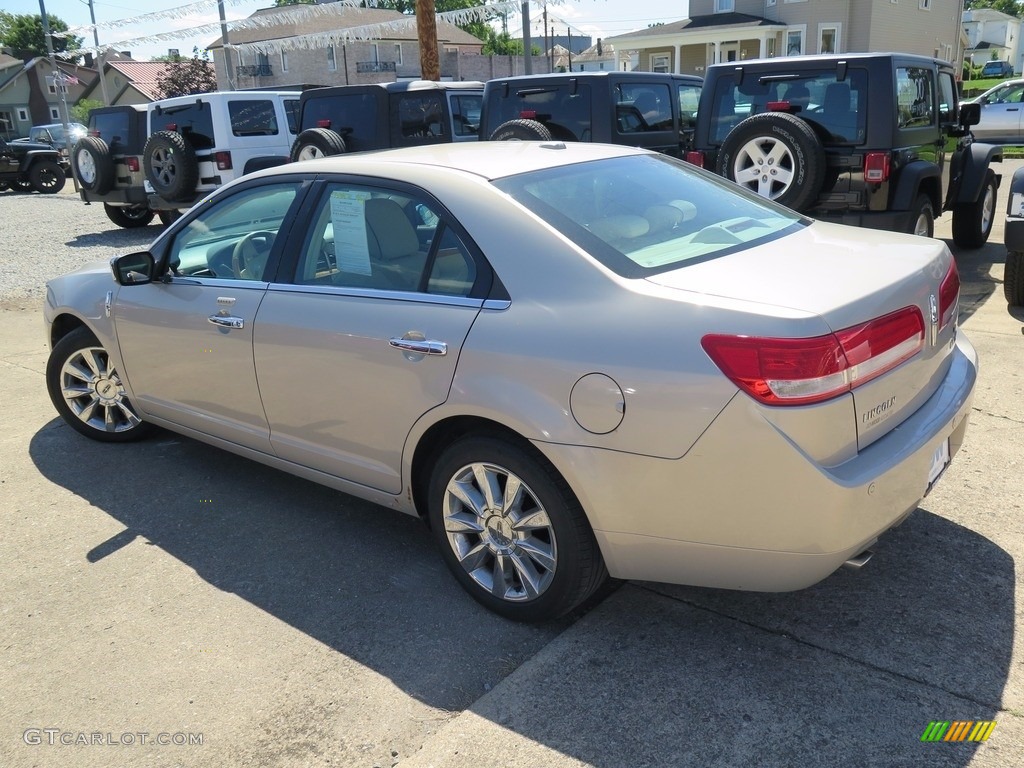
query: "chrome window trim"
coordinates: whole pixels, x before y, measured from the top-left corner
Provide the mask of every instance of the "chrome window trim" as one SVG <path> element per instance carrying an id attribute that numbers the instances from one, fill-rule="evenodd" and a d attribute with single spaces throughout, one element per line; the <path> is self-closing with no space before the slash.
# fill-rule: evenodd
<path id="1" fill-rule="evenodd" d="M 268 288 L 271 292 L 294 293 L 306 293 L 322 295 L 332 295 L 356 298 L 366 298 L 478 308 L 484 307 L 489 300 L 441 294 L 339 286 L 307 285 L 286 284 L 274 283 Z"/>

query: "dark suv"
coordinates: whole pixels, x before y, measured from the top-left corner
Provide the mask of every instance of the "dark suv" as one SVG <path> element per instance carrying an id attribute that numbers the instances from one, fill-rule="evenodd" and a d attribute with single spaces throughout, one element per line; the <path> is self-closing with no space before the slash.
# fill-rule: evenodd
<path id="1" fill-rule="evenodd" d="M 411 81 L 361 85 L 335 86 L 305 90 L 300 100 L 299 134 L 291 147 L 291 160 L 304 160 L 327 155 L 416 145 L 478 140 L 483 83 L 468 81 L 449 82 Z"/>
<path id="2" fill-rule="evenodd" d="M 81 199 L 87 203 L 101 202 L 110 221 L 122 227 L 131 228 L 146 226 L 154 219 L 154 212 L 148 205 L 142 161 L 143 148 L 147 138 L 146 105 L 123 105 L 98 108 L 90 111 L 88 121 L 88 134 L 77 142 L 72 151 L 72 168 L 78 182 Z M 162 223 L 169 223 L 170 217 L 161 211 Z"/>
<path id="3" fill-rule="evenodd" d="M 60 161 L 60 153 L 48 144 L 20 141 L 9 142 L 0 137 L 0 191 L 10 188 L 22 191 L 34 190 L 43 193 L 58 193 L 65 185 L 65 173 Z"/>
<path id="4" fill-rule="evenodd" d="M 612 143 L 643 147 L 680 157 L 689 147 L 692 139 L 694 118 L 703 81 L 701 77 L 660 73 L 608 71 L 530 75 L 493 79 L 485 86 L 481 136 L 494 140 L 552 140 Z"/>
<path id="5" fill-rule="evenodd" d="M 953 240 L 962 247 L 977 248 L 987 241 L 994 218 L 999 177 L 990 168 L 990 162 L 1002 160 L 1002 149 L 973 141 L 969 127 L 979 122 L 979 106 L 959 103 L 953 64 L 910 54 L 872 53 L 765 59 L 713 65 L 707 71 L 698 114 L 691 162 L 713 170 L 755 192 L 822 220 L 933 236 L 936 212 L 953 211 Z"/>

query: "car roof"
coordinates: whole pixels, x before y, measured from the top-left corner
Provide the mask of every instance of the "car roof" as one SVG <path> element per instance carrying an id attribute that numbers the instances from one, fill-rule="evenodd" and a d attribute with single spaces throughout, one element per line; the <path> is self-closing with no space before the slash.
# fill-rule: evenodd
<path id="1" fill-rule="evenodd" d="M 788 57 L 749 59 L 732 62 L 724 62 L 711 65 L 707 68 L 709 72 L 763 67 L 777 70 L 790 68 L 795 69 L 802 69 L 825 64 L 835 64 L 842 61 L 856 62 L 886 59 L 917 62 L 923 64 L 951 67 L 951 63 L 937 58 L 916 54 L 897 52 L 869 52 L 864 53 L 830 54 L 807 55 Z"/>
<path id="2" fill-rule="evenodd" d="M 376 89 L 381 89 L 389 93 L 395 93 L 436 90 L 469 91 L 480 91 L 485 85 L 482 81 L 443 81 L 439 82 L 420 80 L 411 81 L 399 81 L 379 83 L 369 83 L 329 86 L 312 88 L 302 92 L 305 99 L 324 98 L 341 93 L 352 93 L 372 91 Z"/>
<path id="3" fill-rule="evenodd" d="M 488 81 L 487 85 L 492 86 L 509 82 L 556 81 L 587 80 L 612 77 L 625 80 L 644 80 L 649 81 L 653 78 L 658 79 L 678 79 L 696 82 L 701 82 L 704 78 L 691 74 L 661 73 L 638 71 L 604 70 L 606 71 L 562 72 L 498 77 Z"/>
<path id="4" fill-rule="evenodd" d="M 295 172 L 298 167 L 309 173 L 344 173 L 374 175 L 391 175 L 401 166 L 438 166 L 471 174 L 490 180 L 565 165 L 633 155 L 658 155 L 651 151 L 625 146 L 583 142 L 493 142 L 459 142 L 332 156 L 282 165 L 264 172 L 259 175 L 282 175 Z"/>

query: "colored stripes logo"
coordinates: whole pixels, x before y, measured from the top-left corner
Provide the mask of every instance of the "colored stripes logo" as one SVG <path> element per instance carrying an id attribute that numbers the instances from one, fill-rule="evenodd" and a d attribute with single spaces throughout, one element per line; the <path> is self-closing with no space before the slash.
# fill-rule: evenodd
<path id="1" fill-rule="evenodd" d="M 988 740 L 996 725 L 996 721 L 931 721 L 920 738 L 921 742 L 961 742 L 965 741 L 978 742 L 983 742 Z"/>

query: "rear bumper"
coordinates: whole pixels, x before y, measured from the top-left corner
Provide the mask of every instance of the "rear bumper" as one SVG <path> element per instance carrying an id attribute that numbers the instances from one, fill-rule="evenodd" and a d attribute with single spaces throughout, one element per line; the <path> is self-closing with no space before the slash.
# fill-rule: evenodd
<path id="1" fill-rule="evenodd" d="M 823 579 L 912 512 L 926 493 L 933 455 L 948 438 L 951 459 L 963 443 L 977 376 L 977 356 L 969 341 L 959 333 L 950 368 L 938 390 L 911 417 L 850 460 L 832 468 L 819 465 L 767 421 L 750 398 L 738 394 L 682 459 L 669 460 L 584 448 L 539 444 L 577 493 L 593 527 L 610 573 L 615 577 L 755 591 L 785 591 L 805 588 Z"/>
<path id="2" fill-rule="evenodd" d="M 113 189 L 103 194 L 92 193 L 82 187 L 79 191 L 82 201 L 89 203 L 95 202 L 118 206 L 133 206 L 148 205 L 147 197 L 143 188 L 139 187 L 129 187 L 125 188 Z"/>

